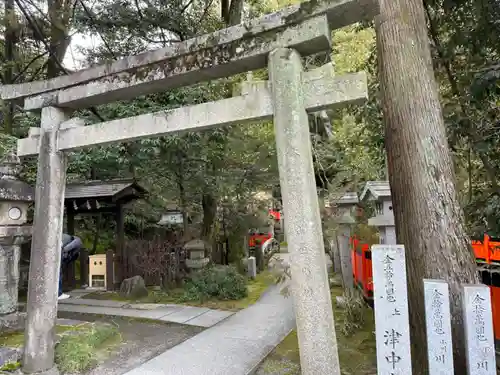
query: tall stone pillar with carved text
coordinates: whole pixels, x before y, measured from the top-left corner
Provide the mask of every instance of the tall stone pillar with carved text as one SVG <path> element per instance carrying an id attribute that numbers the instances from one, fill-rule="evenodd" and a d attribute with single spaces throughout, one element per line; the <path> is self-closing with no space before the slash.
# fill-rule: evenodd
<path id="1" fill-rule="evenodd" d="M 284 212 L 287 218 L 286 232 L 288 247 L 291 257 L 292 293 L 294 301 L 302 374 L 306 375 L 327 374 L 340 374 L 337 345 L 331 299 L 325 262 L 325 256 L 319 206 L 315 183 L 308 118 L 304 104 L 304 97 L 302 85 L 303 71 L 300 55 L 293 49 L 279 48 L 269 54 L 269 71 L 274 109 L 274 122 L 276 138 L 279 170 Z"/>
<path id="2" fill-rule="evenodd" d="M 35 211 L 31 251 L 30 276 L 28 290 L 27 317 L 23 369 L 24 373 L 51 374 L 58 374 L 54 364 L 54 351 L 55 327 L 57 316 L 58 281 L 59 281 L 61 254 L 61 241 L 63 222 L 63 208 L 66 173 L 66 156 L 57 150 L 57 135 L 61 124 L 68 118 L 63 110 L 52 107 L 42 108 L 37 178 L 35 196 Z"/>

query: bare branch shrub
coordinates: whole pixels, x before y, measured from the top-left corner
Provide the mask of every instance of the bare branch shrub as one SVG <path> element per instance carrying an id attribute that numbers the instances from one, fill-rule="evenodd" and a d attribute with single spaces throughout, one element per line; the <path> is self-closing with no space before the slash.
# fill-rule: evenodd
<path id="1" fill-rule="evenodd" d="M 133 254 L 132 259 L 133 264 L 147 277 L 160 277 L 162 281 L 161 283 L 163 288 L 166 289 L 170 286 L 178 284 L 185 275 L 185 266 L 186 252 L 183 247 L 183 243 L 180 238 L 174 237 L 167 240 L 161 238 L 158 236 L 150 240 L 132 240 L 127 243 L 127 253 Z"/>

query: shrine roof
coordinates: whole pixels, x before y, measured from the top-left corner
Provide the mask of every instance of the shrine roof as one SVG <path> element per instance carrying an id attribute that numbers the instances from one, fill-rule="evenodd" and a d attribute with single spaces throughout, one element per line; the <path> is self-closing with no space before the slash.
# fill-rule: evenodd
<path id="1" fill-rule="evenodd" d="M 391 193 L 390 186 L 388 181 L 368 181 L 365 186 L 364 190 L 360 196 L 360 201 L 369 200 L 377 200 L 385 198 L 391 198 Z"/>
<path id="2" fill-rule="evenodd" d="M 148 191 L 143 187 L 134 179 L 125 179 L 121 180 L 114 180 L 102 181 L 98 180 L 79 183 L 70 183 L 66 185 L 65 200 L 80 199 L 100 199 L 111 198 L 112 200 L 116 200 L 128 197 L 133 198 L 139 198 L 145 194 Z"/>

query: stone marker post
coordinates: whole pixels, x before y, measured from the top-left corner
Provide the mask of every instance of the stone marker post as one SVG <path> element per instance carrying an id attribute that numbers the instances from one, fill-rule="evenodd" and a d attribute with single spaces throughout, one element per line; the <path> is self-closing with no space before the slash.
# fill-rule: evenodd
<path id="1" fill-rule="evenodd" d="M 274 109 L 274 120 L 280 179 L 284 212 L 287 218 L 286 233 L 291 260 L 291 288 L 294 301 L 302 375 L 330 374 L 340 374 L 337 345 L 331 299 L 325 261 L 325 255 L 318 199 L 315 183 L 308 118 L 304 104 L 304 96 L 302 86 L 303 69 L 300 56 L 295 50 L 280 47 L 269 54 L 269 71 Z"/>
<path id="2" fill-rule="evenodd" d="M 336 223 L 338 224 L 337 237 L 338 249 L 340 256 L 341 269 L 343 284 L 344 288 L 349 291 L 354 290 L 354 278 L 352 266 L 352 257 L 350 244 L 351 228 L 356 222 L 355 218 L 352 216 L 352 212 L 358 202 L 359 202 L 357 193 L 348 192 L 337 202 L 338 214 L 336 217 Z"/>
<path id="3" fill-rule="evenodd" d="M 252 256 L 247 259 L 247 271 L 248 277 L 252 278 L 250 279 L 255 279 L 257 275 L 257 267 L 256 258 Z"/>
<path id="4" fill-rule="evenodd" d="M 19 329 L 24 327 L 24 320 L 18 313 L 18 290 L 20 274 L 20 261 L 21 245 L 29 240 L 32 229 L 31 225 L 26 225 L 29 204 L 34 201 L 34 189 L 26 183 L 18 180 L 18 175 L 20 171 L 20 162 L 16 155 L 12 153 L 3 158 L 0 165 L 0 332 Z"/>
<path id="5" fill-rule="evenodd" d="M 372 258 L 374 293 L 374 303 L 376 334 L 377 372 L 380 375 L 392 374 L 397 375 L 412 375 L 410 347 L 409 318 L 404 245 L 372 245 Z"/>
<path id="6" fill-rule="evenodd" d="M 340 252 L 338 243 L 337 238 L 329 240 L 330 251 L 333 257 L 333 270 L 336 275 L 340 275 L 342 274 L 341 261 Z"/>
<path id="7" fill-rule="evenodd" d="M 478 285 L 464 285 L 463 290 L 464 316 L 466 348 L 468 375 L 493 375 L 497 373 L 496 366 L 496 360 L 493 330 L 493 323 L 490 290 L 488 286 L 476 284 Z"/>
<path id="8" fill-rule="evenodd" d="M 451 324 L 450 305 L 448 284 L 442 280 L 435 280 L 423 279 L 425 305 L 427 345 L 429 370 L 429 375 L 450 375 L 454 374 Z"/>
<path id="9" fill-rule="evenodd" d="M 52 107 L 42 108 L 37 179 L 35 195 L 35 210 L 28 291 L 27 320 L 25 335 L 25 348 L 23 362 L 23 372 L 30 373 L 53 374 L 58 372 L 54 366 L 55 328 L 57 313 L 58 283 L 59 279 L 61 256 L 61 240 L 63 225 L 63 207 L 66 172 L 66 156 L 61 152 L 57 151 L 57 135 L 60 126 L 67 118 L 63 110 Z"/>

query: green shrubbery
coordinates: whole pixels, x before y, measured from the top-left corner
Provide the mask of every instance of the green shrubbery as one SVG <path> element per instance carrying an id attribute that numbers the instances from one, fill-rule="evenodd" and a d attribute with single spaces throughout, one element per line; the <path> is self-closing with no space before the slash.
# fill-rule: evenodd
<path id="1" fill-rule="evenodd" d="M 69 373 L 82 372 L 88 370 L 97 363 L 97 349 L 106 342 L 114 337 L 119 335 L 119 331 L 115 326 L 107 325 L 101 326 L 93 324 L 85 328 L 85 330 L 76 335 L 67 335 L 63 336 L 60 342 L 56 347 L 55 354 L 55 359 L 60 370 L 64 373 Z"/>
<path id="2" fill-rule="evenodd" d="M 211 298 L 222 300 L 238 300 L 247 297 L 248 293 L 246 278 L 239 273 L 235 267 L 231 266 L 212 266 L 195 273 L 185 284 L 185 292 L 183 298 L 184 301 L 204 301 Z"/>

